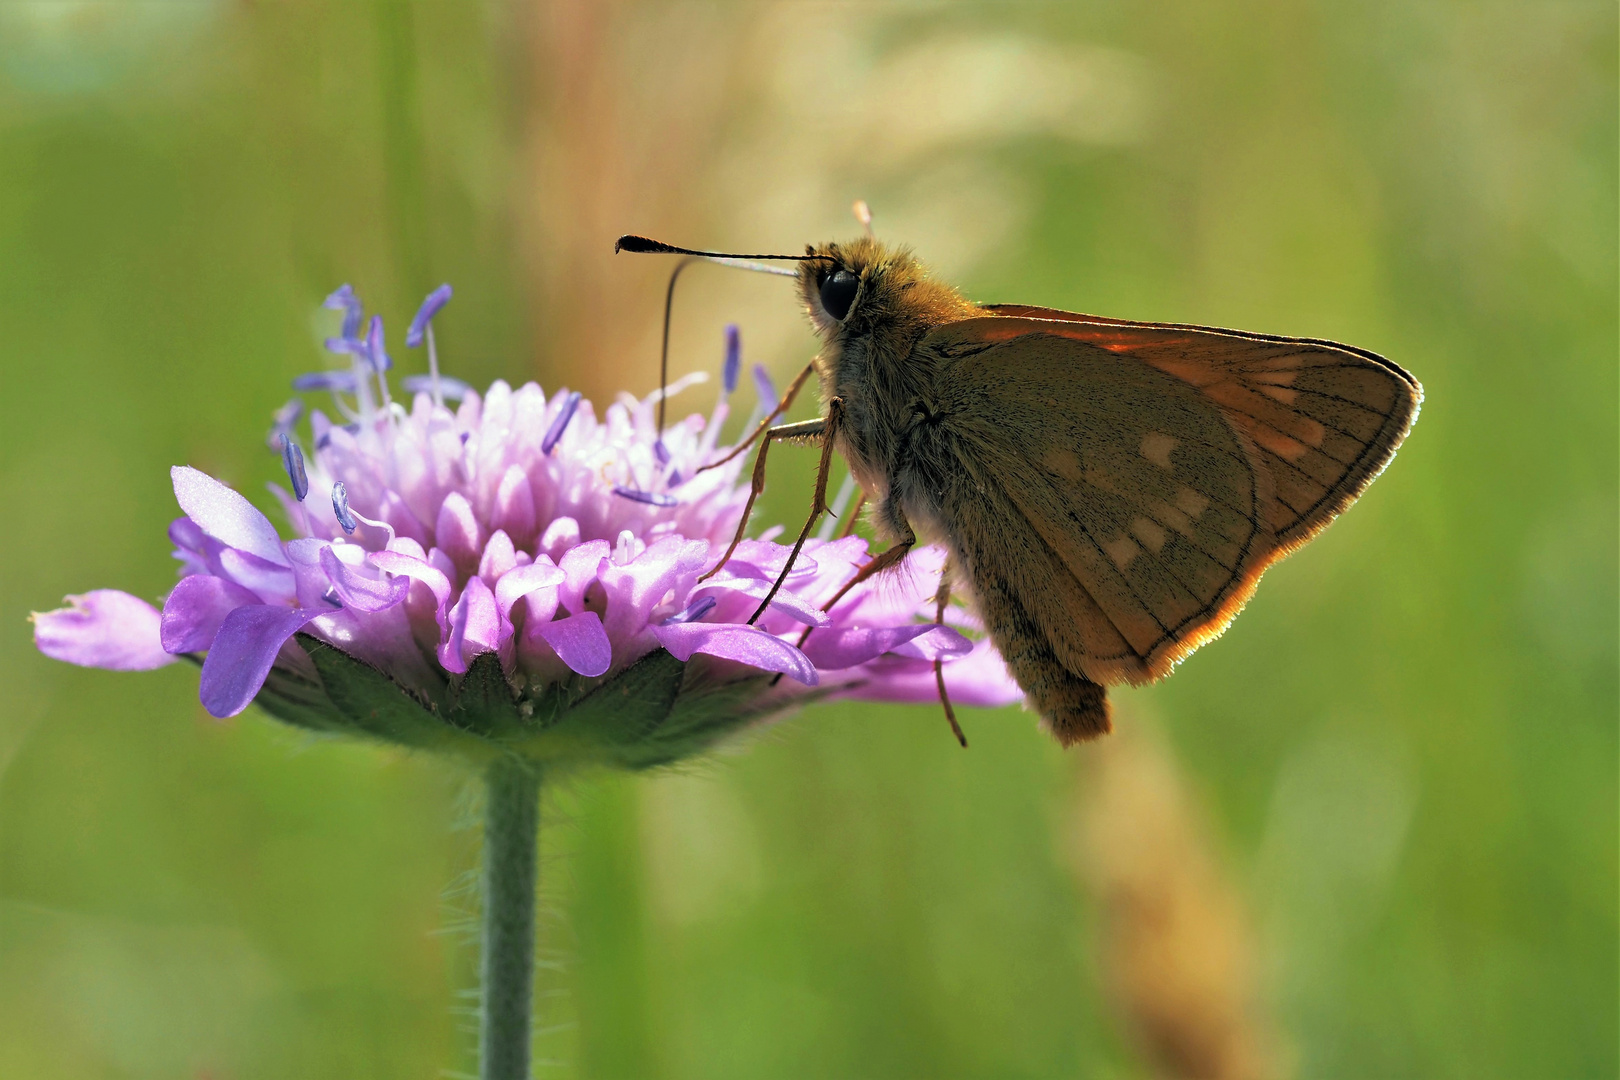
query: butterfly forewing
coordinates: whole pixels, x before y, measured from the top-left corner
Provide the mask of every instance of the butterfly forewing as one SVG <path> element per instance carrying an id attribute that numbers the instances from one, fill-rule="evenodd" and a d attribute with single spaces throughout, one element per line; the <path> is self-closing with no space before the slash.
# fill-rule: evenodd
<path id="1" fill-rule="evenodd" d="M 1040 543 L 1057 579 L 1070 578 L 1086 600 L 1054 602 L 1072 583 L 1027 587 L 1024 605 L 1041 621 L 1071 668 L 1099 682 L 1138 682 L 1165 675 L 1177 660 L 1222 630 L 1252 592 L 1265 565 L 1333 518 L 1388 459 L 1416 409 L 1416 385 L 1369 356 L 1322 343 L 1248 337 L 1194 328 L 1115 323 L 1052 312 L 1062 320 L 996 316 L 940 326 L 919 345 L 948 363 L 953 400 L 942 403 L 978 491 L 994 484 L 1000 501 L 1028 525 L 1027 542 Z M 1017 533 L 1010 527 L 981 538 L 958 537 L 965 559 L 982 567 L 999 558 L 994 547 Z M 1100 616 L 1108 627 L 1086 625 Z"/>

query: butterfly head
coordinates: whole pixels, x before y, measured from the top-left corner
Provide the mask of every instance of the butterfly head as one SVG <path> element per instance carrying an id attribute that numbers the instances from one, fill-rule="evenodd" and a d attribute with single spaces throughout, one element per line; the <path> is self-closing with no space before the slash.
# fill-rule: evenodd
<path id="1" fill-rule="evenodd" d="M 963 316 L 974 307 L 952 288 L 934 280 L 908 248 L 888 246 L 863 236 L 851 242 L 806 246 L 807 259 L 799 264 L 799 286 L 806 309 L 818 333 L 831 344 L 842 345 L 854 337 L 878 334 L 925 332 L 929 326 Z"/>

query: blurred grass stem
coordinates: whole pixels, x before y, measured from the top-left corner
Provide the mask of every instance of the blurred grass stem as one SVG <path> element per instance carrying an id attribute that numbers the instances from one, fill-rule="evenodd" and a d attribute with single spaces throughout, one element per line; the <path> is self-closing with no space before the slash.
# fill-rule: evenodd
<path id="1" fill-rule="evenodd" d="M 483 848 L 483 911 L 481 971 L 482 1011 L 479 1064 L 479 1080 L 529 1080 L 536 896 L 539 772 L 515 759 L 499 759 L 490 765 L 486 774 L 486 802 Z"/>

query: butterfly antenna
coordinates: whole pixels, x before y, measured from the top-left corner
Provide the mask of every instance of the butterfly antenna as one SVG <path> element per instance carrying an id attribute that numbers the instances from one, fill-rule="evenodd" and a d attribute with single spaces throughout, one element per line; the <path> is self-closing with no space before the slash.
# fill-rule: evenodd
<path id="1" fill-rule="evenodd" d="M 688 266 L 700 260 L 694 256 L 689 256 L 680 260 L 673 269 L 667 285 L 663 324 L 660 364 L 660 374 L 656 439 L 660 444 L 665 424 L 667 397 L 667 373 L 672 307 L 675 287 L 681 273 Z"/>
<path id="2" fill-rule="evenodd" d="M 869 238 L 875 238 L 872 226 L 872 214 L 869 206 L 864 199 L 856 199 L 852 206 L 852 211 L 855 217 Z"/>
<path id="3" fill-rule="evenodd" d="M 828 255 L 804 254 L 799 255 L 777 254 L 748 254 L 726 253 L 683 248 L 638 235 L 627 234 L 618 238 L 615 244 L 615 252 L 646 253 L 666 253 L 700 257 L 715 260 L 737 260 L 836 261 L 835 257 Z"/>

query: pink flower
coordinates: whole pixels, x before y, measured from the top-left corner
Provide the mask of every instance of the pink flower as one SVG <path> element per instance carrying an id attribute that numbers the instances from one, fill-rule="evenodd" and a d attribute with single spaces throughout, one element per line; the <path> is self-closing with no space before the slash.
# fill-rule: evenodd
<path id="1" fill-rule="evenodd" d="M 766 540 L 745 540 L 722 571 L 704 581 L 733 534 L 747 494 L 736 482 L 743 458 L 706 472 L 737 376 L 732 342 L 720 402 L 708 419 L 695 414 L 656 433 L 656 398 L 621 396 L 600 418 L 580 394 L 495 382 L 483 396 L 438 373 L 430 319 L 449 298 L 448 286 L 428 297 L 407 340 L 427 343 L 434 375 L 404 381 L 416 391 L 408 407 L 391 399 L 381 319 L 374 316 L 364 338 L 359 302 L 345 285 L 327 303 L 345 311 L 343 334 L 327 342 L 350 366 L 299 378 L 296 388 L 331 390 L 342 424 L 317 410 L 309 416 L 313 449 L 306 460 L 293 432 L 301 407 L 282 409 L 274 436 L 293 490 L 272 487 L 291 525 L 288 539 L 242 495 L 193 467 L 170 470 L 182 516 L 168 529 L 183 575 L 159 612 L 138 598 L 109 589 L 69 598 L 70 607 L 34 616 L 36 645 L 49 656 L 88 666 L 137 671 L 203 653 L 199 697 L 213 716 L 234 716 L 254 701 L 290 722 L 476 753 L 502 747 L 540 759 L 582 754 L 638 766 L 688 754 L 742 723 L 780 710 L 811 694 L 926 702 L 936 695 L 932 661 L 941 656 L 951 693 L 960 703 L 1001 704 L 1021 696 L 989 644 L 930 621 L 942 555 L 936 548 L 914 552 L 901 572 L 859 585 L 827 613 L 820 609 L 869 557 L 862 539 L 811 540 L 763 617 L 747 622 L 784 565 L 789 549 Z"/>

